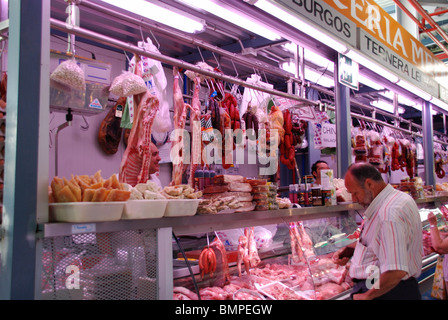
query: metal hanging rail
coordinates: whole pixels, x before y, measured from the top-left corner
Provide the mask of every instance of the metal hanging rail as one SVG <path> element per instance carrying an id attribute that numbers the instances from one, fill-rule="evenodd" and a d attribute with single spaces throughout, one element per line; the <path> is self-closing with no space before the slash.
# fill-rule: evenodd
<path id="1" fill-rule="evenodd" d="M 72 26 L 68 27 L 66 23 L 53 18 L 50 19 L 50 24 L 52 28 L 94 40 L 107 45 L 139 55 L 147 57 L 170 65 L 175 66 L 196 72 L 196 73 L 232 83 L 248 88 L 274 95 L 283 97 L 303 103 L 312 106 L 320 104 L 317 102 L 302 98 L 298 96 L 272 89 L 262 87 L 231 76 L 224 75 L 213 71 L 209 71 L 192 64 L 164 55 L 153 52 L 147 51 L 139 47 L 86 29 Z"/>

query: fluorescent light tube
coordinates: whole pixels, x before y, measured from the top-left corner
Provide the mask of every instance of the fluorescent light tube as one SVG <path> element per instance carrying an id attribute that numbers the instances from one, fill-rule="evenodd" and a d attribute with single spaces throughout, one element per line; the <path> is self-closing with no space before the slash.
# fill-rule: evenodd
<path id="1" fill-rule="evenodd" d="M 376 82 L 360 74 L 359 73 L 358 78 L 359 82 L 372 88 L 376 90 L 383 90 L 384 88 L 384 87 L 380 85 Z"/>
<path id="2" fill-rule="evenodd" d="M 334 79 L 315 71 L 305 67 L 305 79 L 308 81 L 322 86 L 328 88 L 334 87 Z M 284 70 L 293 74 L 296 74 L 296 65 L 295 63 L 291 61 L 292 62 L 286 62 L 281 64 L 281 68 Z"/>
<path id="3" fill-rule="evenodd" d="M 391 104 L 384 101 L 378 100 L 379 101 L 374 101 L 370 104 L 373 105 L 375 107 L 385 111 L 393 114 L 394 112 L 394 106 Z M 400 114 L 404 113 L 405 111 L 406 110 L 402 107 L 399 107 L 398 110 Z"/>
<path id="4" fill-rule="evenodd" d="M 401 95 L 398 95 L 398 103 L 412 107 L 414 107 L 420 102 L 418 101 L 412 100 L 405 97 Z M 388 98 L 392 100 L 394 99 L 394 92 L 392 91 L 383 91 L 385 92 L 380 92 L 381 95 Z M 421 107 L 419 108 L 415 108 L 421 111 Z"/>
<path id="5" fill-rule="evenodd" d="M 448 111 L 448 104 L 437 98 L 433 98 L 431 101 L 431 103 L 447 111 Z"/>
<path id="6" fill-rule="evenodd" d="M 347 51 L 347 47 L 342 43 L 336 40 L 307 23 L 297 17 L 276 4 L 270 1 L 266 0 L 258 0 L 255 4 L 257 7 L 301 31 L 319 41 L 333 48 L 338 52 L 343 53 Z"/>
<path id="7" fill-rule="evenodd" d="M 136 14 L 169 26 L 188 33 L 194 33 L 202 31 L 205 26 L 205 21 L 192 16 L 177 9 L 157 1 L 157 5 L 151 2 L 142 0 L 102 0 L 102 1 Z"/>
<path id="8" fill-rule="evenodd" d="M 322 86 L 329 88 L 334 87 L 335 83 L 334 84 L 334 79 L 328 77 L 320 73 L 319 73 L 307 68 L 305 68 L 305 78 L 312 83 L 315 83 Z"/>
<path id="9" fill-rule="evenodd" d="M 246 16 L 230 10 L 216 2 L 211 0 L 197 1 L 199 0 L 177 0 L 177 1 L 188 5 L 198 10 L 204 10 L 232 23 L 243 28 L 261 36 L 272 41 L 276 40 L 281 39 L 281 36 L 276 33 L 262 24 L 255 21 Z"/>
<path id="10" fill-rule="evenodd" d="M 428 93 L 414 86 L 403 80 L 400 80 L 397 84 L 403 88 L 427 101 L 430 101 L 432 98 L 432 96 Z"/>

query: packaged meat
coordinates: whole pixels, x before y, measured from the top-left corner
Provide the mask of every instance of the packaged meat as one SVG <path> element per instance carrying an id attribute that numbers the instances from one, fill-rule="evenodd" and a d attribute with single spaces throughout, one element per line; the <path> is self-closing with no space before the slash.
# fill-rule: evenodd
<path id="1" fill-rule="evenodd" d="M 251 185 L 247 183 L 237 182 L 229 182 L 231 183 L 227 183 L 227 188 L 228 186 L 229 191 L 246 192 L 250 192 L 252 191 L 252 187 Z"/>
<path id="2" fill-rule="evenodd" d="M 256 186 L 252 186 L 252 192 L 256 193 L 257 192 L 268 192 L 269 190 L 269 186 L 267 185 L 254 185 Z"/>
<path id="3" fill-rule="evenodd" d="M 241 202 L 251 202 L 253 199 L 253 197 L 250 192 L 222 192 L 224 193 L 219 193 L 205 194 L 201 197 L 204 199 L 213 199 L 219 197 L 227 197 L 231 196 L 236 197 L 237 200 Z"/>
<path id="4" fill-rule="evenodd" d="M 221 193 L 229 191 L 229 187 L 226 185 L 210 185 L 208 186 L 207 186 L 202 190 L 203 194 L 212 194 Z"/>
<path id="5" fill-rule="evenodd" d="M 266 202 L 268 198 L 268 194 L 266 193 L 255 193 L 251 194 L 253 195 L 253 200 L 257 201 L 260 200 L 266 200 Z"/>
<path id="6" fill-rule="evenodd" d="M 251 201 L 243 201 L 239 203 L 243 204 L 242 205 L 241 207 L 235 210 L 235 212 L 244 212 L 253 211 L 255 207 L 255 204 Z"/>
<path id="7" fill-rule="evenodd" d="M 266 185 L 267 183 L 267 179 L 245 179 L 245 182 L 249 183 L 251 186 Z"/>
<path id="8" fill-rule="evenodd" d="M 245 178 L 243 176 L 237 175 L 217 175 L 213 177 L 213 183 L 216 184 L 225 184 L 235 182 L 243 183 L 245 182 Z"/>
<path id="9" fill-rule="evenodd" d="M 269 210 L 269 207 L 268 203 L 258 204 L 258 202 L 255 206 L 255 210 L 258 211 L 264 211 Z"/>

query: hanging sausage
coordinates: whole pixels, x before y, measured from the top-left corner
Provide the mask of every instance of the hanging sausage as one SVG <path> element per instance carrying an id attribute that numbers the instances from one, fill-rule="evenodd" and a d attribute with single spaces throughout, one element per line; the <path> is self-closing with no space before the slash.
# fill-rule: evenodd
<path id="1" fill-rule="evenodd" d="M 283 164 L 287 166 L 288 169 L 293 170 L 295 167 L 295 148 L 293 143 L 292 122 L 292 118 L 290 113 L 288 109 L 283 111 L 284 127 L 285 133 L 283 142 L 279 145 L 280 151 L 280 160 Z"/>

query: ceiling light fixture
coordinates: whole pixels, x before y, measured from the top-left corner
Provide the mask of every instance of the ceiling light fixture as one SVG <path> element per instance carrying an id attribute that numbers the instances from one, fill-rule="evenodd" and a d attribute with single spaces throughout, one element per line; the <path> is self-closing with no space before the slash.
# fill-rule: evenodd
<path id="1" fill-rule="evenodd" d="M 310 82 L 327 88 L 331 88 L 334 87 L 334 79 L 327 76 L 322 73 L 317 72 L 307 67 L 305 67 L 305 79 Z M 281 68 L 284 70 L 293 74 L 296 74 L 296 64 L 292 61 L 288 62 L 286 62 L 281 64 Z"/>
<path id="2" fill-rule="evenodd" d="M 393 114 L 394 112 L 394 106 L 391 104 L 384 101 L 379 100 L 371 102 L 371 105 L 377 108 L 382 110 Z M 398 110 L 399 114 L 403 114 L 405 111 L 406 110 L 402 107 L 399 107 Z"/>
<path id="3" fill-rule="evenodd" d="M 177 0 L 177 1 L 188 5 L 193 8 L 197 10 L 204 10 L 214 15 L 230 22 L 238 26 L 261 36 L 267 39 L 272 41 L 281 39 L 281 36 L 264 25 L 252 19 L 237 12 L 232 11 L 225 7 L 217 1 L 209 0 L 200 1 L 196 0 Z"/>
<path id="4" fill-rule="evenodd" d="M 375 90 L 382 90 L 386 89 L 384 87 L 380 85 L 376 82 L 370 79 L 363 75 L 359 74 L 358 77 L 359 82 Z"/>
<path id="5" fill-rule="evenodd" d="M 424 100 L 429 101 L 433 98 L 432 97 L 430 94 L 403 80 L 399 80 L 397 84 L 403 88 L 416 95 L 420 97 Z"/>
<path id="6" fill-rule="evenodd" d="M 448 111 L 448 104 L 437 98 L 432 98 L 431 103 L 437 106 L 446 111 Z"/>
<path id="7" fill-rule="evenodd" d="M 104 2 L 133 13 L 147 18 L 185 32 L 194 33 L 204 30 L 205 25 L 205 21 L 188 14 L 168 5 L 164 4 L 159 1 L 156 1 L 157 4 L 149 1 L 141 0 L 101 0 Z"/>
<path id="8" fill-rule="evenodd" d="M 343 53 L 347 51 L 347 47 L 342 43 L 334 39 L 323 32 L 314 27 L 300 19 L 296 16 L 283 9 L 283 8 L 272 2 L 267 0 L 258 0 L 254 5 L 259 8 L 277 18 L 292 26 L 319 41 L 333 48 L 338 52 Z"/>

